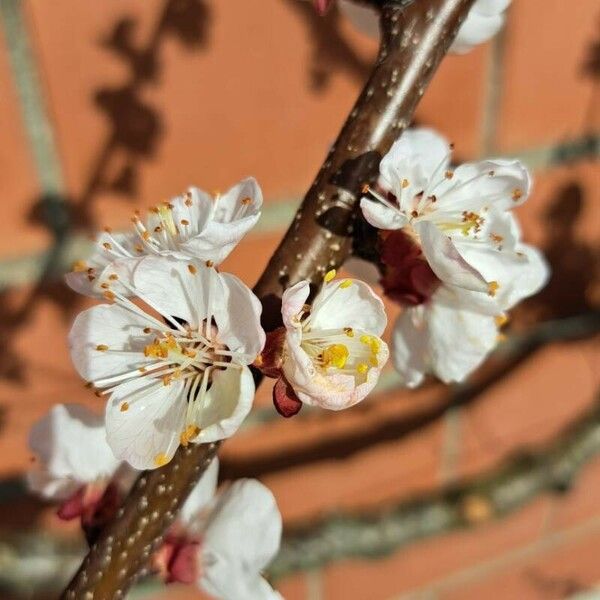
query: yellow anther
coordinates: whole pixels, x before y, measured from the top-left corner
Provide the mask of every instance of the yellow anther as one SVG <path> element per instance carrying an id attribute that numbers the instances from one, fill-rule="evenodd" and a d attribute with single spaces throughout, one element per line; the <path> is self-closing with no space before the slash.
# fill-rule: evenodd
<path id="1" fill-rule="evenodd" d="M 516 202 L 517 201 L 523 196 L 523 192 L 521 189 L 517 188 L 515 188 L 512 192 L 512 200 Z"/>
<path id="2" fill-rule="evenodd" d="M 337 270 L 333 269 L 329 271 L 328 271 L 324 277 L 324 282 L 327 283 L 328 283 L 334 279 L 336 275 L 336 271 Z"/>
<path id="3" fill-rule="evenodd" d="M 154 458 L 154 463 L 156 467 L 161 467 L 167 464 L 170 460 L 167 456 L 167 455 L 163 453 L 158 453 Z"/>
<path id="4" fill-rule="evenodd" d="M 356 368 L 357 372 L 360 374 L 365 374 L 368 370 L 368 365 L 365 363 L 359 363 Z"/>
<path id="5" fill-rule="evenodd" d="M 205 263 L 206 266 L 209 267 L 209 268 L 214 266 L 214 262 L 211 260 L 207 260 Z"/>
<path id="6" fill-rule="evenodd" d="M 108 290 L 103 293 L 103 297 L 108 300 L 111 301 L 115 299 L 115 295 L 113 291 Z"/>
<path id="7" fill-rule="evenodd" d="M 108 350 L 109 349 L 108 345 L 102 344 L 100 344 L 96 346 L 96 350 L 99 351 L 103 352 Z"/>
<path id="8" fill-rule="evenodd" d="M 371 355 L 371 356 L 369 359 L 370 365 L 376 367 L 380 364 L 379 363 L 375 355 Z"/>
<path id="9" fill-rule="evenodd" d="M 119 279 L 118 275 L 114 273 L 110 275 L 109 275 L 108 279 L 112 281 L 115 281 Z"/>
<path id="10" fill-rule="evenodd" d="M 369 184 L 365 183 L 362 187 L 363 188 L 361 190 L 363 194 L 367 194 L 370 190 L 370 188 Z"/>
<path id="11" fill-rule="evenodd" d="M 401 184 L 402 188 L 407 188 L 410 184 L 410 183 L 408 179 L 404 178 Z"/>
<path id="12" fill-rule="evenodd" d="M 163 385 L 166 386 L 170 385 L 170 384 L 173 379 L 173 375 L 169 374 L 162 377 L 162 379 Z"/>
<path id="13" fill-rule="evenodd" d="M 448 179 L 452 179 L 454 175 L 454 172 L 450 170 L 447 170 L 445 173 L 445 178 Z"/>
<path id="14" fill-rule="evenodd" d="M 78 272 L 87 271 L 87 266 L 84 260 L 77 260 L 72 266 L 72 271 L 74 272 Z"/>
<path id="15" fill-rule="evenodd" d="M 181 222 L 182 225 L 186 226 L 190 224 L 190 222 L 186 219 L 182 219 Z"/>
<path id="16" fill-rule="evenodd" d="M 189 271 L 192 275 L 195 275 L 197 273 L 197 269 L 194 265 L 190 264 L 188 264 L 187 267 Z"/>
<path id="17" fill-rule="evenodd" d="M 150 233 L 146 230 L 144 230 L 143 234 L 142 232 L 142 237 L 145 241 L 149 241 L 151 236 L 150 237 Z"/>
<path id="18" fill-rule="evenodd" d="M 186 447 L 190 441 L 192 441 L 200 432 L 200 428 L 195 425 L 189 425 L 180 435 L 180 442 L 182 446 Z"/>
<path id="19" fill-rule="evenodd" d="M 508 316 L 503 313 L 498 315 L 494 318 L 496 326 L 500 327 L 507 323 L 508 319 Z"/>
<path id="20" fill-rule="evenodd" d="M 351 338 L 355 337 L 354 336 L 354 330 L 350 327 L 345 327 L 343 330 L 346 335 Z"/>
<path id="21" fill-rule="evenodd" d="M 112 249 L 112 245 L 108 242 L 104 242 L 102 245 L 106 250 L 110 250 Z"/>
<path id="22" fill-rule="evenodd" d="M 145 327 L 143 330 L 144 333 L 146 334 L 150 334 L 152 332 L 152 328 L 148 327 Z"/>
<path id="23" fill-rule="evenodd" d="M 129 408 L 129 403 L 125 401 L 120 405 L 120 411 L 122 412 L 126 412 Z"/>
<path id="24" fill-rule="evenodd" d="M 325 367 L 333 366 L 341 370 L 346 364 L 349 354 L 348 348 L 342 344 L 332 344 L 325 348 L 322 355 L 323 359 L 323 363 Z"/>
<path id="25" fill-rule="evenodd" d="M 339 287 L 342 289 L 345 289 L 349 287 L 353 284 L 353 280 L 349 279 L 343 280 Z"/>
<path id="26" fill-rule="evenodd" d="M 360 338 L 360 342 L 370 347 L 371 353 L 375 355 L 379 354 L 380 346 L 380 339 L 375 336 L 371 336 L 366 334 L 362 334 Z"/>
<path id="27" fill-rule="evenodd" d="M 242 205 L 248 205 L 252 203 L 252 198 L 250 197 L 246 197 L 242 199 L 241 202 Z"/>
<path id="28" fill-rule="evenodd" d="M 492 297 L 494 297 L 496 294 L 500 286 L 498 282 L 496 281 L 490 281 L 492 282 L 488 282 L 488 295 Z"/>

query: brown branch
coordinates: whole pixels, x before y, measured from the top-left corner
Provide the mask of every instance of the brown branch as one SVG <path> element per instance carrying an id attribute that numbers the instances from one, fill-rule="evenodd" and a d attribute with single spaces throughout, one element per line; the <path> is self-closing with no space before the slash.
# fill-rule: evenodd
<path id="1" fill-rule="evenodd" d="M 543 493 L 563 493 L 569 490 L 574 480 L 586 463 L 600 454 L 600 403 L 597 402 L 552 442 L 532 451 L 517 454 L 489 472 L 452 487 L 410 499 L 395 505 L 352 514 L 323 516 L 317 521 L 288 529 L 284 534 L 282 549 L 268 571 L 272 577 L 279 578 L 301 570 L 319 568 L 329 563 L 353 557 L 376 557 L 389 554 L 412 542 L 458 529 L 472 527 L 504 516 L 516 510 Z"/>
<path id="2" fill-rule="evenodd" d="M 410 121 L 416 106 L 474 0 L 418 0 L 404 7 L 397 2 L 385 4 L 381 10 L 382 40 L 377 62 L 367 83 L 300 208 L 294 221 L 254 289 L 263 303 L 266 330 L 278 325 L 281 292 L 290 284 L 303 279 L 318 282 L 327 270 L 341 265 L 350 251 L 355 204 L 364 183 L 373 183 L 377 176 L 379 161 Z M 62 596 L 66 599 L 89 598 L 104 600 L 122 597 L 144 570 L 152 552 L 158 545 L 181 505 L 216 451 L 218 444 L 181 447 L 171 462 L 157 471 L 143 473 L 114 521 L 91 547 L 88 555 Z"/>

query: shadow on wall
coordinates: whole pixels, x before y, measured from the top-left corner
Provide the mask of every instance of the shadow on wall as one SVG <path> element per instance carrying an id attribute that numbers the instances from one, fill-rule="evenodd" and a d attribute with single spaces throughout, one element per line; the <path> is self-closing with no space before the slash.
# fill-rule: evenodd
<path id="1" fill-rule="evenodd" d="M 163 131 L 162 118 L 156 109 L 141 98 L 143 89 L 146 85 L 159 83 L 162 68 L 160 58 L 162 43 L 170 37 L 175 37 L 189 50 L 195 51 L 207 48 L 211 12 L 204 0 L 166 0 L 158 13 L 155 26 L 145 44 L 135 45 L 133 36 L 138 23 L 132 17 L 124 17 L 115 22 L 111 32 L 99 43 L 127 65 L 129 77 L 126 83 L 118 87 L 102 87 L 94 92 L 93 101 L 108 121 L 108 132 L 98 149 L 95 162 L 80 195 L 68 198 L 46 195 L 36 200 L 29 214 L 29 222 L 48 229 L 52 233 L 53 243 L 45 258 L 41 276 L 23 302 L 16 308 L 11 308 L 9 291 L 0 294 L 0 342 L 3 348 L 3 359 L 0 368 L 0 377 L 23 382 L 26 375 L 21 359 L 12 348 L 12 340 L 28 319 L 40 299 L 48 299 L 58 306 L 66 319 L 70 315 L 79 298 L 62 283 L 60 267 L 71 228 L 82 228 L 93 233 L 97 227 L 92 215 L 92 207 L 97 195 L 108 191 L 120 194 L 127 200 L 137 196 L 140 165 L 155 155 Z"/>
<path id="2" fill-rule="evenodd" d="M 325 92 L 330 83 L 331 76 L 340 72 L 344 72 L 361 84 L 365 82 L 370 72 L 372 66 L 370 62 L 362 59 L 346 39 L 341 28 L 342 16 L 337 6 L 333 6 L 324 17 L 319 16 L 310 2 L 295 0 L 285 0 L 290 8 L 304 21 L 309 39 L 312 45 L 312 56 L 308 74 L 310 87 L 316 93 Z"/>

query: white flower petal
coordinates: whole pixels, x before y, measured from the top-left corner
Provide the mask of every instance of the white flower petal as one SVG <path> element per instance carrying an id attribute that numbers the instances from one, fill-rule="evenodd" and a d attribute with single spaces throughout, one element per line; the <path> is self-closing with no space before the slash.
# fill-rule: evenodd
<path id="1" fill-rule="evenodd" d="M 395 368 L 402 378 L 405 387 L 414 388 L 421 384 L 429 369 L 428 338 L 425 330 L 424 315 L 424 306 L 406 308 L 398 318 L 394 326 L 392 337 L 392 355 Z"/>
<path id="2" fill-rule="evenodd" d="M 193 439 L 193 443 L 206 443 L 228 438 L 236 432 L 248 414 L 252 406 L 255 390 L 254 382 L 251 371 L 246 367 L 230 367 L 226 369 L 214 371 L 212 375 L 212 385 L 204 397 L 202 409 L 199 413 L 196 424 L 201 430 L 197 437 Z"/>
<path id="3" fill-rule="evenodd" d="M 357 280 L 347 279 L 333 281 L 324 285 L 320 293 L 316 296 L 311 309 L 310 326 L 311 330 L 341 329 L 348 327 L 359 329 L 379 337 L 383 332 L 387 324 L 387 318 L 383 302 L 366 283 Z"/>
<path id="4" fill-rule="evenodd" d="M 393 338 L 393 352 L 399 354 L 393 358 L 395 366 L 404 377 L 407 385 L 413 387 L 421 382 L 424 375 L 431 372 L 445 383 L 462 381 L 481 364 L 487 355 L 496 346 L 498 333 L 494 317 L 466 309 L 463 296 L 464 290 L 443 285 L 426 305 L 406 309 L 395 326 Z"/>
<path id="5" fill-rule="evenodd" d="M 154 360 L 143 355 L 144 345 L 148 343 L 148 336 L 142 331 L 150 323 L 141 316 L 131 312 L 121 306 L 101 304 L 81 312 L 76 318 L 69 334 L 69 347 L 74 365 L 81 377 L 88 382 L 129 372 Z M 97 350 L 99 346 L 107 346 L 109 351 Z M 112 351 L 124 351 L 121 353 Z"/>
<path id="6" fill-rule="evenodd" d="M 464 54 L 470 50 L 475 46 L 488 40 L 498 32 L 504 21 L 504 11 L 510 2 L 510 0 L 477 0 L 469 12 L 456 37 L 449 51 L 458 54 Z"/>
<path id="7" fill-rule="evenodd" d="M 236 277 L 227 273 L 220 273 L 222 293 L 216 304 L 215 319 L 218 329 L 219 340 L 226 344 L 230 350 L 241 353 L 236 358 L 237 364 L 250 364 L 263 349 L 265 342 L 265 334 L 260 323 L 262 308 L 260 301 L 248 287 Z"/>
<path id="8" fill-rule="evenodd" d="M 161 466 L 171 459 L 179 445 L 180 435 L 184 428 L 184 421 L 187 404 L 182 392 L 184 383 L 176 380 L 167 385 L 163 385 L 162 381 L 148 377 L 141 377 L 120 385 L 113 392 L 106 408 L 106 420 L 107 440 L 115 455 L 138 469 L 151 469 Z"/>
<path id="9" fill-rule="evenodd" d="M 484 277 L 459 254 L 453 240 L 439 230 L 433 223 L 426 221 L 416 223 L 415 228 L 420 237 L 423 253 L 436 276 L 444 282 L 471 290 L 488 292 L 488 284 Z"/>
<path id="10" fill-rule="evenodd" d="M 39 470 L 28 473 L 28 481 L 30 489 L 46 498 L 60 500 L 68 497 L 84 484 L 93 482 L 99 479 L 112 476 L 118 469 L 119 463 L 107 443 L 103 417 L 92 412 L 83 406 L 69 404 L 54 406 L 48 414 L 34 425 L 29 435 L 29 447 L 39 457 L 40 466 Z"/>
<path id="11" fill-rule="evenodd" d="M 399 211 L 384 205 L 377 200 L 372 200 L 368 198 L 361 198 L 360 205 L 363 215 L 368 223 L 379 229 L 390 230 L 400 229 L 407 225 L 408 221 L 407 217 Z"/>
<path id="12" fill-rule="evenodd" d="M 449 164 L 450 150 L 448 142 L 432 129 L 424 128 L 414 128 L 404 131 L 400 138 L 395 142 L 380 163 L 380 173 L 383 180 L 384 187 L 391 190 L 395 195 L 410 198 L 426 188 L 431 178 L 436 172 L 443 174 Z M 401 201 L 399 206 L 406 210 L 406 205 Z M 403 186 L 403 180 L 407 181 Z"/>
<path id="13" fill-rule="evenodd" d="M 191 254 L 206 260 L 211 260 L 216 264 L 222 262 L 247 232 L 254 227 L 260 217 L 262 204 L 262 191 L 254 178 L 247 178 L 234 186 L 224 194 L 218 197 L 215 201 L 212 218 L 208 220 L 201 232 L 196 236 L 182 244 L 182 248 Z"/>
<path id="14" fill-rule="evenodd" d="M 499 210 L 506 210 L 520 205 L 526 200 L 531 190 L 531 178 L 527 169 L 520 161 L 507 159 L 492 159 L 473 163 L 466 163 L 459 166 L 455 169 L 451 184 L 439 198 L 438 203 L 438 211 L 478 211 L 485 206 Z"/>
<path id="15" fill-rule="evenodd" d="M 218 304 L 220 296 L 220 289 L 219 276 L 216 271 L 199 262 L 178 260 L 173 257 L 145 257 L 139 264 L 134 273 L 134 283 L 136 291 L 141 299 L 151 304 L 164 316 L 178 317 L 194 327 L 198 327 L 200 321 L 206 319 L 209 311 L 209 301 L 212 307 Z M 195 273 L 190 272 L 190 265 L 194 269 Z"/>
<path id="16" fill-rule="evenodd" d="M 301 311 L 307 300 L 310 292 L 310 286 L 308 281 L 304 280 L 297 283 L 285 290 L 282 296 L 282 319 L 285 327 L 289 330 L 294 330 L 298 328 L 299 324 L 296 318 Z"/>
<path id="17" fill-rule="evenodd" d="M 255 480 L 239 480 L 223 493 L 209 518 L 203 539 L 199 586 L 209 593 L 225 600 L 267 600 L 281 597 L 260 577 L 260 572 L 267 566 L 277 553 L 281 541 L 282 520 L 272 493 L 263 485 Z"/>

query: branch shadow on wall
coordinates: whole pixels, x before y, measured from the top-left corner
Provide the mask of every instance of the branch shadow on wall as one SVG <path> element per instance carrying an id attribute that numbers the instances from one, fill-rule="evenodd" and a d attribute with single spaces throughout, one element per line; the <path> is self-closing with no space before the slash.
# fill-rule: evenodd
<path id="1" fill-rule="evenodd" d="M 120 18 L 100 41 L 100 45 L 126 65 L 128 76 L 124 84 L 116 86 L 103 86 L 93 92 L 93 103 L 106 119 L 107 133 L 97 151 L 95 160 L 80 194 L 73 197 L 61 197 L 48 193 L 35 201 L 28 215 L 28 222 L 48 230 L 52 236 L 52 244 L 43 261 L 40 276 L 24 300 L 15 308 L 11 307 L 12 295 L 9 291 L 0 293 L 0 340 L 4 354 L 0 372 L 0 378 L 23 382 L 26 376 L 25 365 L 14 348 L 13 340 L 27 322 L 40 301 L 49 300 L 59 308 L 64 318 L 68 320 L 79 300 L 63 283 L 61 278 L 69 235 L 75 228 L 92 233 L 98 228 L 92 212 L 96 198 L 103 193 L 117 194 L 125 201 L 131 201 L 138 196 L 140 171 L 144 163 L 155 157 L 164 131 L 163 117 L 156 108 L 142 97 L 146 86 L 160 84 L 163 67 L 160 54 L 164 42 L 175 37 L 188 51 L 198 51 L 207 48 L 211 12 L 205 0 L 166 0 L 159 10 L 154 27 L 146 41 L 142 43 L 136 42 L 137 20 L 131 17 Z"/>
<path id="2" fill-rule="evenodd" d="M 594 302 L 594 286 L 598 284 L 599 249 L 577 237 L 576 227 L 582 217 L 585 201 L 582 185 L 574 180 L 557 190 L 549 203 L 541 222 L 545 233 L 545 242 L 542 249 L 551 266 L 552 276 L 547 286 L 541 293 L 525 302 L 515 314 L 515 321 L 533 322 L 545 321 L 565 323 L 571 318 L 583 317 L 584 326 L 558 332 L 554 339 L 550 330 L 541 335 L 526 335 L 506 360 L 489 360 L 467 384 L 440 394 L 440 387 L 431 388 L 435 402 L 408 415 L 388 416 L 385 421 L 335 436 L 329 436 L 290 448 L 283 448 L 274 455 L 248 456 L 226 456 L 222 458 L 220 474 L 223 479 L 235 479 L 241 477 L 259 477 L 327 460 L 343 460 L 374 446 L 396 442 L 428 427 L 445 416 L 450 409 L 476 403 L 486 392 L 512 375 L 550 341 L 575 341 L 596 335 L 600 330 L 600 310 Z M 353 409 L 367 412 L 372 409 L 368 402 Z M 335 420 L 336 416 L 323 412 L 321 418 Z"/>

